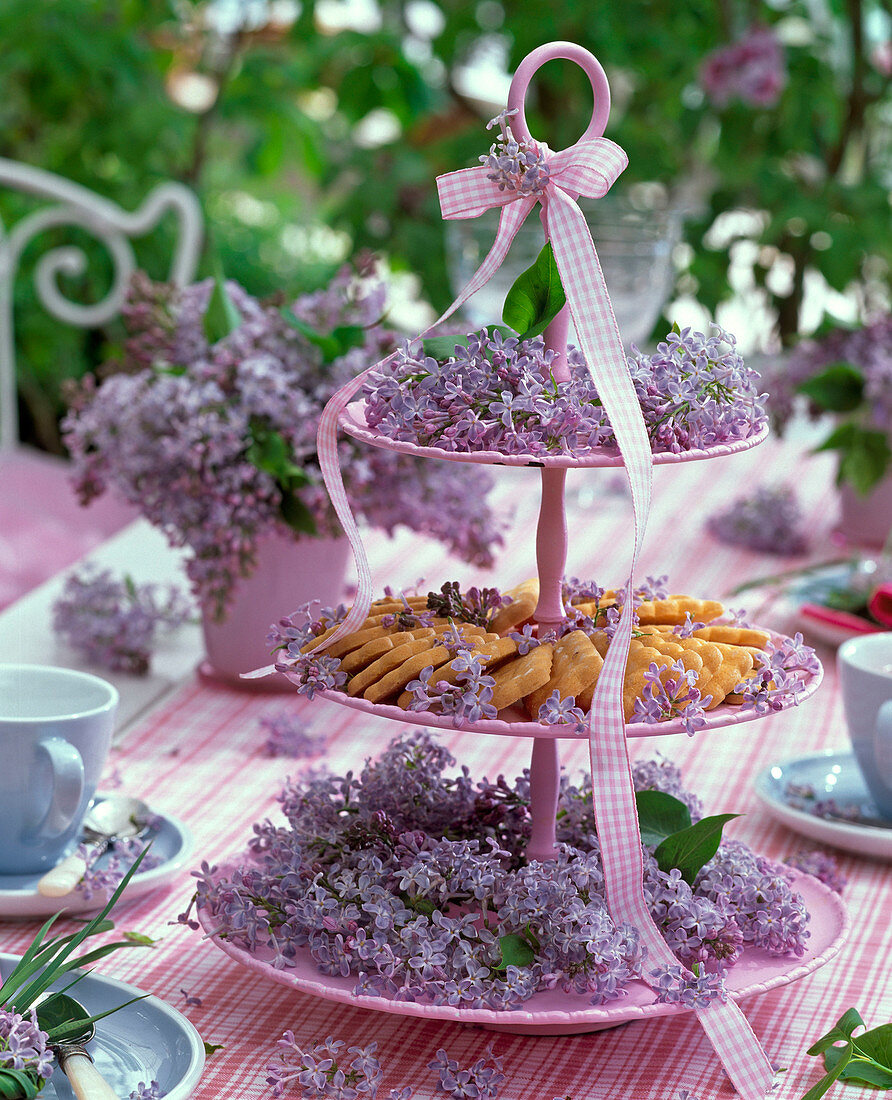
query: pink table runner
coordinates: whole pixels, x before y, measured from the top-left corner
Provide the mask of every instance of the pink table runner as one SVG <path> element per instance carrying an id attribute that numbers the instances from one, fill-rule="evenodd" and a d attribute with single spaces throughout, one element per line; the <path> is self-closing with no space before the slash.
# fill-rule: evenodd
<path id="1" fill-rule="evenodd" d="M 168 890 L 120 907 L 118 925 L 164 938 L 154 950 L 112 956 L 101 970 L 151 991 L 185 1012 L 208 1042 L 225 1045 L 208 1063 L 196 1096 L 202 1099 L 269 1096 L 263 1073 L 282 1031 L 289 1027 L 304 1045 L 330 1034 L 362 1045 L 377 1039 L 387 1089 L 412 1082 L 419 1100 L 435 1100 L 435 1077 L 425 1065 L 441 1045 L 464 1066 L 479 1057 L 490 1040 L 507 1068 L 502 1100 L 543 1100 L 570 1095 L 575 1100 L 673 1100 L 684 1087 L 703 1100 L 734 1096 L 695 1017 L 628 1024 L 592 1035 L 533 1039 L 444 1023 L 430 1023 L 335 1005 L 259 980 L 190 930 L 168 924 L 187 905 L 192 883 L 185 876 Z M 308 762 L 265 758 L 260 715 L 299 708 L 327 738 L 325 765 L 341 771 L 379 751 L 398 727 L 328 703 L 244 695 L 189 682 L 171 701 L 139 723 L 113 757 L 127 790 L 184 819 L 196 834 L 196 862 L 220 860 L 244 847 L 254 821 L 277 816 L 276 796 L 285 776 L 303 770 Z M 672 588 L 712 597 L 749 577 L 775 570 L 776 559 L 723 546 L 701 535 L 702 518 L 741 491 L 781 476 L 796 486 L 808 514 L 815 559 L 838 555 L 829 535 L 835 513 L 829 461 L 806 458 L 790 445 L 772 441 L 753 451 L 727 460 L 656 471 L 655 503 L 641 573 L 669 572 Z M 872 1025 L 890 1018 L 892 979 L 887 963 L 892 942 L 892 887 L 887 865 L 840 855 L 840 867 L 850 881 L 844 895 L 855 922 L 850 942 L 835 961 L 800 982 L 744 1002 L 745 1012 L 773 1061 L 789 1067 L 777 1095 L 782 1100 L 798 1099 L 820 1076 L 817 1061 L 804 1056 L 805 1048 L 853 1004 Z M 682 767 L 687 786 L 704 798 L 708 812 L 743 811 L 727 833 L 778 859 L 811 845 L 769 819 L 752 794 L 751 779 L 771 762 L 847 744 L 831 651 L 822 649 L 827 677 L 817 696 L 800 708 L 761 722 L 695 736 L 647 739 L 635 743 L 635 758 L 662 752 Z M 369 540 L 376 586 L 399 582 L 496 579 L 506 586 L 533 572 L 533 549 L 525 538 L 536 511 L 536 479 L 522 470 L 499 474 L 505 501 L 528 489 L 531 497 L 520 502 L 501 567 L 488 576 L 445 559 L 439 546 L 411 538 Z M 609 495 L 615 473 L 594 471 L 570 480 L 568 492 L 591 485 L 599 495 L 596 510 L 570 515 L 571 541 L 568 572 L 610 583 L 624 559 L 629 510 L 624 498 Z M 517 773 L 530 759 L 526 741 L 448 733 L 443 740 L 475 776 Z M 32 923 L 0 926 L 0 950 L 20 950 L 37 927 Z M 571 770 L 587 766 L 585 743 L 564 747 L 561 761 Z M 202 999 L 202 1006 L 184 1006 L 183 989 Z M 786 626 L 768 613 L 759 617 L 765 625 Z"/>

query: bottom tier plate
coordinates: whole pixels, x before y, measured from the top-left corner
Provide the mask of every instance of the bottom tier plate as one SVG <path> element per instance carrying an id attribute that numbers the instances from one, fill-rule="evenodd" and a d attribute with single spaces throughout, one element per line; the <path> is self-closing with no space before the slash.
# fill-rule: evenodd
<path id="1" fill-rule="evenodd" d="M 198 918 L 209 937 L 226 954 L 264 979 L 330 1000 L 362 1008 L 433 1020 L 442 1020 L 479 1025 L 491 1030 L 530 1035 L 565 1035 L 597 1031 L 635 1020 L 677 1015 L 692 1011 L 684 1006 L 654 1003 L 652 990 L 643 982 L 630 982 L 626 996 L 610 1005 L 591 1006 L 588 996 L 551 991 L 535 994 L 522 1009 L 510 1011 L 415 1003 L 353 993 L 356 978 L 321 974 L 308 952 L 299 952 L 294 969 L 277 969 L 272 965 L 273 951 L 260 949 L 254 954 L 212 934 L 213 928 L 199 909 Z M 849 932 L 849 917 L 841 898 L 812 876 L 797 874 L 792 883 L 809 909 L 811 934 L 805 954 L 799 958 L 776 958 L 761 949 L 747 948 L 729 972 L 725 984 L 734 1001 L 762 993 L 801 979 L 836 957 Z M 220 878 L 230 873 L 238 864 L 234 860 L 216 870 Z"/>

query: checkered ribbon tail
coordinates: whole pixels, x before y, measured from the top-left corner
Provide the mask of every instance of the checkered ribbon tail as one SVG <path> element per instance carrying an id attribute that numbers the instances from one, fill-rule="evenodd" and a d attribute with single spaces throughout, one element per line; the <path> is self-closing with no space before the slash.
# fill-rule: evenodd
<path id="1" fill-rule="evenodd" d="M 589 736 L 594 799 L 610 911 L 616 923 L 629 922 L 639 930 L 650 968 L 679 965 L 653 921 L 643 893 L 643 859 L 623 715 L 622 688 L 632 629 L 632 581 L 638 561 L 652 496 L 652 453 L 637 396 L 627 368 L 624 350 L 595 248 L 585 219 L 575 201 L 578 196 L 603 197 L 627 165 L 626 155 L 614 142 L 601 138 L 549 155 L 550 178 L 543 191 L 529 195 L 499 189 L 484 166 L 450 173 L 436 180 L 444 219 L 474 218 L 490 208 L 501 207 L 499 228 L 492 249 L 455 301 L 426 332 L 438 326 L 489 280 L 502 263 L 520 226 L 538 202 L 544 206 L 544 220 L 579 341 L 615 434 L 629 480 L 634 513 L 634 544 L 623 611 L 600 675 L 589 718 Z M 318 433 L 318 452 L 323 476 L 337 514 L 353 547 L 359 580 L 357 596 L 348 617 L 320 649 L 353 630 L 366 617 L 372 598 L 368 561 L 351 513 L 337 458 L 337 420 L 375 365 L 334 394 L 323 412 Z M 731 1001 L 715 1001 L 695 1010 L 742 1100 L 763 1100 L 774 1081 L 771 1066 L 740 1008 Z"/>

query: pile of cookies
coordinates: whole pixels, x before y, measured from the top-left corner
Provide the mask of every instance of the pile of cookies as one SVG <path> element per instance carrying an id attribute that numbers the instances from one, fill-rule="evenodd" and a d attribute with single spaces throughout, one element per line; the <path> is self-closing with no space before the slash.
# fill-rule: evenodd
<path id="1" fill-rule="evenodd" d="M 375 704 L 393 704 L 408 710 L 415 696 L 406 688 L 430 669 L 429 682 L 439 686 L 460 684 L 467 663 L 460 651 L 473 655 L 493 682 L 490 704 L 499 712 L 518 707 L 535 722 L 544 703 L 557 692 L 560 700 L 570 699 L 585 712 L 589 709 L 609 643 L 609 609 L 617 607 L 617 594 L 608 590 L 596 601 L 580 600 L 569 605 L 564 635 L 539 642 L 530 628 L 539 596 L 538 581 L 530 580 L 505 593 L 502 605 L 481 616 L 479 610 L 467 616 L 477 622 L 461 621 L 430 611 L 427 596 L 384 597 L 372 604 L 367 619 L 359 629 L 323 650 L 325 656 L 336 660 L 346 680 L 341 690 Z M 765 631 L 718 622 L 725 610 L 721 602 L 678 595 L 640 602 L 625 673 L 624 706 L 626 721 L 631 720 L 636 701 L 648 690 L 646 674 L 655 665 L 663 682 L 677 676 L 679 668 L 695 673 L 691 679 L 710 710 L 723 703 L 740 704 L 743 697 L 734 691 L 763 664 L 771 636 Z M 335 631 L 334 626 L 302 647 L 307 654 Z M 518 721 L 517 712 L 503 716 Z M 438 606 L 432 592 L 431 607 Z"/>

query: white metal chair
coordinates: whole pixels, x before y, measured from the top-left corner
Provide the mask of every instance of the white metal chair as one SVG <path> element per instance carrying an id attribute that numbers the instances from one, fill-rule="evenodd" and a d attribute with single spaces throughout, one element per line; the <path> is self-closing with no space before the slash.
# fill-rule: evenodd
<path id="1" fill-rule="evenodd" d="M 58 286 L 59 275 L 81 275 L 86 269 L 86 255 L 74 245 L 46 250 L 35 266 L 35 283 L 38 300 L 51 316 L 64 323 L 82 328 L 99 326 L 119 315 L 136 262 L 130 238 L 145 236 L 170 212 L 177 218 L 178 232 L 168 275 L 169 280 L 184 286 L 195 277 L 202 242 L 203 218 L 197 198 L 186 186 L 169 181 L 154 188 L 139 209 L 131 213 L 80 185 L 37 168 L 0 157 L 0 187 L 36 196 L 48 203 L 23 217 L 8 231 L 0 221 L 0 607 L 80 556 L 134 517 L 133 510 L 104 499 L 80 515 L 68 479 L 67 463 L 22 446 L 19 441 L 15 356 L 13 289 L 20 260 L 26 246 L 43 232 L 54 227 L 75 227 L 89 231 L 107 250 L 113 265 L 112 286 L 101 301 L 88 305 L 68 300 Z"/>

